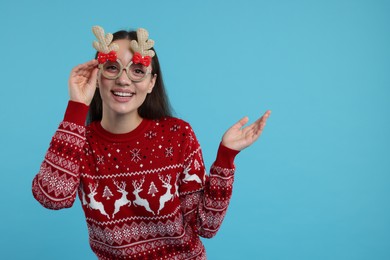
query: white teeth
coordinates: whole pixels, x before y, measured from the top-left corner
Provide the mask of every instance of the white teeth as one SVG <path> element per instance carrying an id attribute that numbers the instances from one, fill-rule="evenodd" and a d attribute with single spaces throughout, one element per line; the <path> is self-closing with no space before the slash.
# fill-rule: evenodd
<path id="1" fill-rule="evenodd" d="M 113 92 L 114 95 L 124 97 L 132 97 L 134 94 L 135 93 L 121 92 Z"/>

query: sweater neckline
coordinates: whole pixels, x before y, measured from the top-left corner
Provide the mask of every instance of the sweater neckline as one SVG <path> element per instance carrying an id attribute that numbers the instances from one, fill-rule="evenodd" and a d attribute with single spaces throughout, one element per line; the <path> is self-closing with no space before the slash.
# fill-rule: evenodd
<path id="1" fill-rule="evenodd" d="M 150 120 L 143 118 L 140 124 L 133 130 L 127 133 L 119 134 L 115 134 L 108 131 L 104 129 L 101 125 L 101 121 L 96 121 L 92 123 L 92 127 L 96 132 L 98 135 L 107 140 L 115 142 L 124 142 L 132 140 L 138 138 L 140 134 L 144 133 L 146 129 L 147 129 L 151 122 Z"/>

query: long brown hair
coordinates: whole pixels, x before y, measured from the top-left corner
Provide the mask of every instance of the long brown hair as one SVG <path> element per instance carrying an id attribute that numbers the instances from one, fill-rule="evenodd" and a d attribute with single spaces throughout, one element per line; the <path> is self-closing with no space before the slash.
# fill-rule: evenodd
<path id="1" fill-rule="evenodd" d="M 157 54 L 152 58 L 152 75 L 157 74 L 156 81 L 152 92 L 146 96 L 146 98 L 142 105 L 138 109 L 138 113 L 142 118 L 151 119 L 159 119 L 165 117 L 172 117 L 172 110 L 164 85 L 162 74 Z M 87 125 L 94 121 L 100 121 L 102 118 L 102 101 L 98 87 L 96 90 L 89 109 L 87 120 Z M 113 34 L 113 41 L 121 39 L 137 40 L 137 36 L 136 31 L 127 31 L 121 30 Z M 95 57 L 97 59 L 97 52 Z M 153 47 L 152 49 L 156 52 Z"/>

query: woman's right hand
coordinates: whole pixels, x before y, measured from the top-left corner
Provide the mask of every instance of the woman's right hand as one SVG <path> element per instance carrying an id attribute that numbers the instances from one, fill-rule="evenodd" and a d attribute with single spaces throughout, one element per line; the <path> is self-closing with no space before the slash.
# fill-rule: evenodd
<path id="1" fill-rule="evenodd" d="M 70 75 L 68 83 L 69 89 L 70 100 L 77 102 L 83 103 L 88 106 L 90 105 L 96 89 L 98 68 L 97 69 L 98 61 L 94 59 L 88 62 L 79 65 L 73 68 Z"/>

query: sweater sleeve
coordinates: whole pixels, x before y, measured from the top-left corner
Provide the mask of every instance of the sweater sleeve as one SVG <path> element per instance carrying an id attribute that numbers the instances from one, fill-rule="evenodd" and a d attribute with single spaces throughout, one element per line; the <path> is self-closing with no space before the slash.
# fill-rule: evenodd
<path id="1" fill-rule="evenodd" d="M 231 197 L 235 170 L 234 159 L 239 152 L 228 148 L 221 144 L 218 150 L 217 157 L 210 169 L 210 174 L 206 176 L 202 156 L 198 142 L 194 139 L 193 145 L 189 145 L 191 151 L 188 155 L 187 166 L 184 171 L 184 175 L 182 179 L 182 186 L 189 185 L 180 191 L 181 205 L 186 221 L 198 235 L 207 238 L 215 236 L 221 225 L 227 210 Z M 185 182 L 185 178 L 190 179 L 197 179 L 189 176 L 194 176 L 196 175 L 203 179 L 202 185 L 195 182 Z M 191 184 L 192 188 L 189 187 Z"/>
<path id="2" fill-rule="evenodd" d="M 34 178 L 32 184 L 32 190 L 34 198 L 46 208 L 58 210 L 64 208 L 68 208 L 73 205 L 80 180 L 79 171 L 80 165 L 83 159 L 83 149 L 85 142 L 85 121 L 88 110 L 88 106 L 78 102 L 69 101 L 63 121 L 60 124 L 51 141 L 38 173 Z"/>

